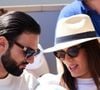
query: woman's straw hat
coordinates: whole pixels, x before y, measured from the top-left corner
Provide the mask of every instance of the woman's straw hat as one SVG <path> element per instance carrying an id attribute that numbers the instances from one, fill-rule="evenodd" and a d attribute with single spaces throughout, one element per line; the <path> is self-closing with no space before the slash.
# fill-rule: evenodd
<path id="1" fill-rule="evenodd" d="M 60 19 L 57 24 L 55 36 L 55 43 L 53 47 L 49 48 L 44 50 L 44 53 L 51 52 L 66 48 L 82 43 L 92 40 L 97 39 L 98 39 L 100 38 L 96 36 L 96 33 L 93 25 L 91 20 L 89 16 L 85 14 L 78 14 L 76 15 Z"/>

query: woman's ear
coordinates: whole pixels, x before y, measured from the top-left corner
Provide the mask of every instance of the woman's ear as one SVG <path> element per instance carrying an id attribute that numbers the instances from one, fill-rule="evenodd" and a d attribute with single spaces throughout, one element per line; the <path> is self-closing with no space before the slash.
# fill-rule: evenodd
<path id="1" fill-rule="evenodd" d="M 8 47 L 8 43 L 7 39 L 3 36 L 0 36 L 0 57 L 2 55 L 7 51 Z"/>

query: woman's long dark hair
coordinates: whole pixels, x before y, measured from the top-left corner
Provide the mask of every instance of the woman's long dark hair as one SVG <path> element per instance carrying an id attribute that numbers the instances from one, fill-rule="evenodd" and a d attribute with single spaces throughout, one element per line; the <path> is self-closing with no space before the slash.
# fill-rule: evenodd
<path id="1" fill-rule="evenodd" d="M 87 60 L 89 61 L 87 61 L 90 72 L 95 83 L 97 87 L 97 90 L 100 90 L 100 45 L 98 41 L 99 40 L 93 40 L 86 42 L 82 44 L 82 46 L 86 51 L 88 58 Z M 63 64 L 64 70 L 64 74 L 63 72 L 62 78 L 65 84 L 68 86 L 69 90 L 77 90 L 77 82 L 76 82 L 74 77 L 72 77 L 66 66 Z"/>

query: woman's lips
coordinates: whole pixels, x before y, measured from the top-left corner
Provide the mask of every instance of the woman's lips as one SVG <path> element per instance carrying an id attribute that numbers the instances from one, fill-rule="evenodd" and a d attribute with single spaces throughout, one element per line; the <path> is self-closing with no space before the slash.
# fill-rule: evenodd
<path id="1" fill-rule="evenodd" d="M 78 64 L 72 64 L 74 65 L 69 65 L 69 68 L 71 72 L 75 71 L 78 67 Z"/>

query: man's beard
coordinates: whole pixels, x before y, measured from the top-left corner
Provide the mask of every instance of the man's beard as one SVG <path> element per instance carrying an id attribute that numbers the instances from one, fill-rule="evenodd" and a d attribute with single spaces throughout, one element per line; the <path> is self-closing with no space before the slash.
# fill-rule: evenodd
<path id="1" fill-rule="evenodd" d="M 14 59 L 11 58 L 10 50 L 6 50 L 8 51 L 1 57 L 1 62 L 2 60 L 3 65 L 7 72 L 11 74 L 16 76 L 20 76 L 23 72 L 23 68 L 21 69 L 20 70 L 19 65 L 18 66 Z M 21 63 L 20 65 L 23 64 L 29 64 L 26 62 Z"/>

